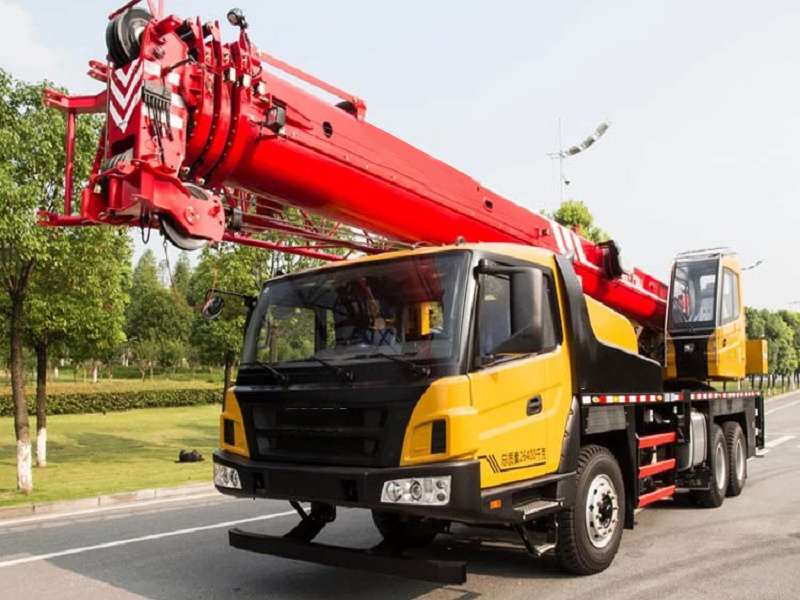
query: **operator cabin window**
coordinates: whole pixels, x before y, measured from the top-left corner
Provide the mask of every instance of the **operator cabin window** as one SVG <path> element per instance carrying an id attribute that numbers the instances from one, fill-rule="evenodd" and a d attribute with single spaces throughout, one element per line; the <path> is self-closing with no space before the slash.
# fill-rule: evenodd
<path id="1" fill-rule="evenodd" d="M 739 316 L 740 307 L 739 309 L 738 276 L 734 272 L 726 268 L 723 272 L 723 284 L 722 299 L 721 316 L 722 324 L 736 320 Z"/>
<path id="2" fill-rule="evenodd" d="M 480 289 L 480 300 L 478 320 L 478 334 L 479 356 L 484 357 L 490 357 L 494 355 L 494 350 L 515 333 L 511 329 L 511 281 L 509 275 L 482 274 L 479 281 Z M 558 331 L 554 317 L 554 305 L 551 280 L 546 275 L 543 280 L 542 297 L 537 300 L 544 304 L 543 317 L 543 326 L 542 352 L 553 350 L 558 344 Z"/>

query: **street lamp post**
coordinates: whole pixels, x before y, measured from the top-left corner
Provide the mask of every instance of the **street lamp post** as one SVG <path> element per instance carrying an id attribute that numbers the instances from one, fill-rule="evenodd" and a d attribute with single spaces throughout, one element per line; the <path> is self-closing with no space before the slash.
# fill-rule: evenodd
<path id="1" fill-rule="evenodd" d="M 574 145 L 564 150 L 562 142 L 562 121 L 560 117 L 558 121 L 559 127 L 559 148 L 558 152 L 547 153 L 550 158 L 559 161 L 559 180 L 560 200 L 563 204 L 564 198 L 564 185 L 570 183 L 565 180 L 563 170 L 564 160 L 569 157 L 576 155 L 586 150 L 599 140 L 606 132 L 610 126 L 610 121 L 606 120 L 600 123 L 596 130 L 579 144 Z"/>

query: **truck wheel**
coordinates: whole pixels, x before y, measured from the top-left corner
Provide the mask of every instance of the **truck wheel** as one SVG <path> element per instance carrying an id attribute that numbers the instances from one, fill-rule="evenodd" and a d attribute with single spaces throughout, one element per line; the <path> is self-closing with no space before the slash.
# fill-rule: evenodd
<path id="1" fill-rule="evenodd" d="M 727 490 L 727 496 L 732 497 L 740 495 L 745 485 L 747 477 L 747 461 L 746 442 L 740 425 L 734 421 L 728 421 L 723 424 L 723 432 L 727 448 L 729 467 L 729 480 Z"/>
<path id="2" fill-rule="evenodd" d="M 715 508 L 722 505 L 728 486 L 728 477 L 729 469 L 728 453 L 722 428 L 713 423 L 710 433 L 712 442 L 711 446 L 712 450 L 710 458 L 711 477 L 709 489 L 695 491 L 694 496 L 695 502 L 700 506 L 707 508 Z"/>
<path id="3" fill-rule="evenodd" d="M 400 548 L 416 548 L 428 546 L 443 529 L 443 522 L 435 519 L 428 519 L 417 516 L 398 513 L 372 510 L 373 522 L 385 541 L 391 545 Z"/>
<path id="4" fill-rule="evenodd" d="M 570 572 L 581 575 L 593 574 L 604 570 L 611 564 L 620 544 L 623 528 L 625 505 L 625 491 L 621 472 L 617 462 L 608 449 L 598 445 L 590 445 L 581 449 L 577 470 L 577 495 L 575 505 L 560 514 L 556 551 L 556 558 L 561 567 Z"/>

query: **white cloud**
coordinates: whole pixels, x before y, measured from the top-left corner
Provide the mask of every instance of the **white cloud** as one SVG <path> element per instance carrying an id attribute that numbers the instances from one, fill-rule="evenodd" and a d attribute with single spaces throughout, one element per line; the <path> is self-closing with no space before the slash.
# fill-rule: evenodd
<path id="1" fill-rule="evenodd" d="M 0 21 L 3 25 L 3 32 L 0 36 L 0 67 L 21 78 L 32 80 L 40 79 L 46 76 L 52 76 L 62 62 L 62 54 L 58 49 L 45 46 L 38 41 L 33 17 L 30 12 L 18 5 L 4 0 L 0 0 Z"/>

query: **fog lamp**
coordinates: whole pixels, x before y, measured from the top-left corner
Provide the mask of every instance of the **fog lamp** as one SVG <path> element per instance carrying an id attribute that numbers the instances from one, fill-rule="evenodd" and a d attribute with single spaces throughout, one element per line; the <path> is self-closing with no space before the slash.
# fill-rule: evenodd
<path id="1" fill-rule="evenodd" d="M 238 489 L 242 489 L 241 481 L 237 470 L 227 466 L 216 463 L 214 465 L 214 482 L 216 486 L 225 488 Z"/>

